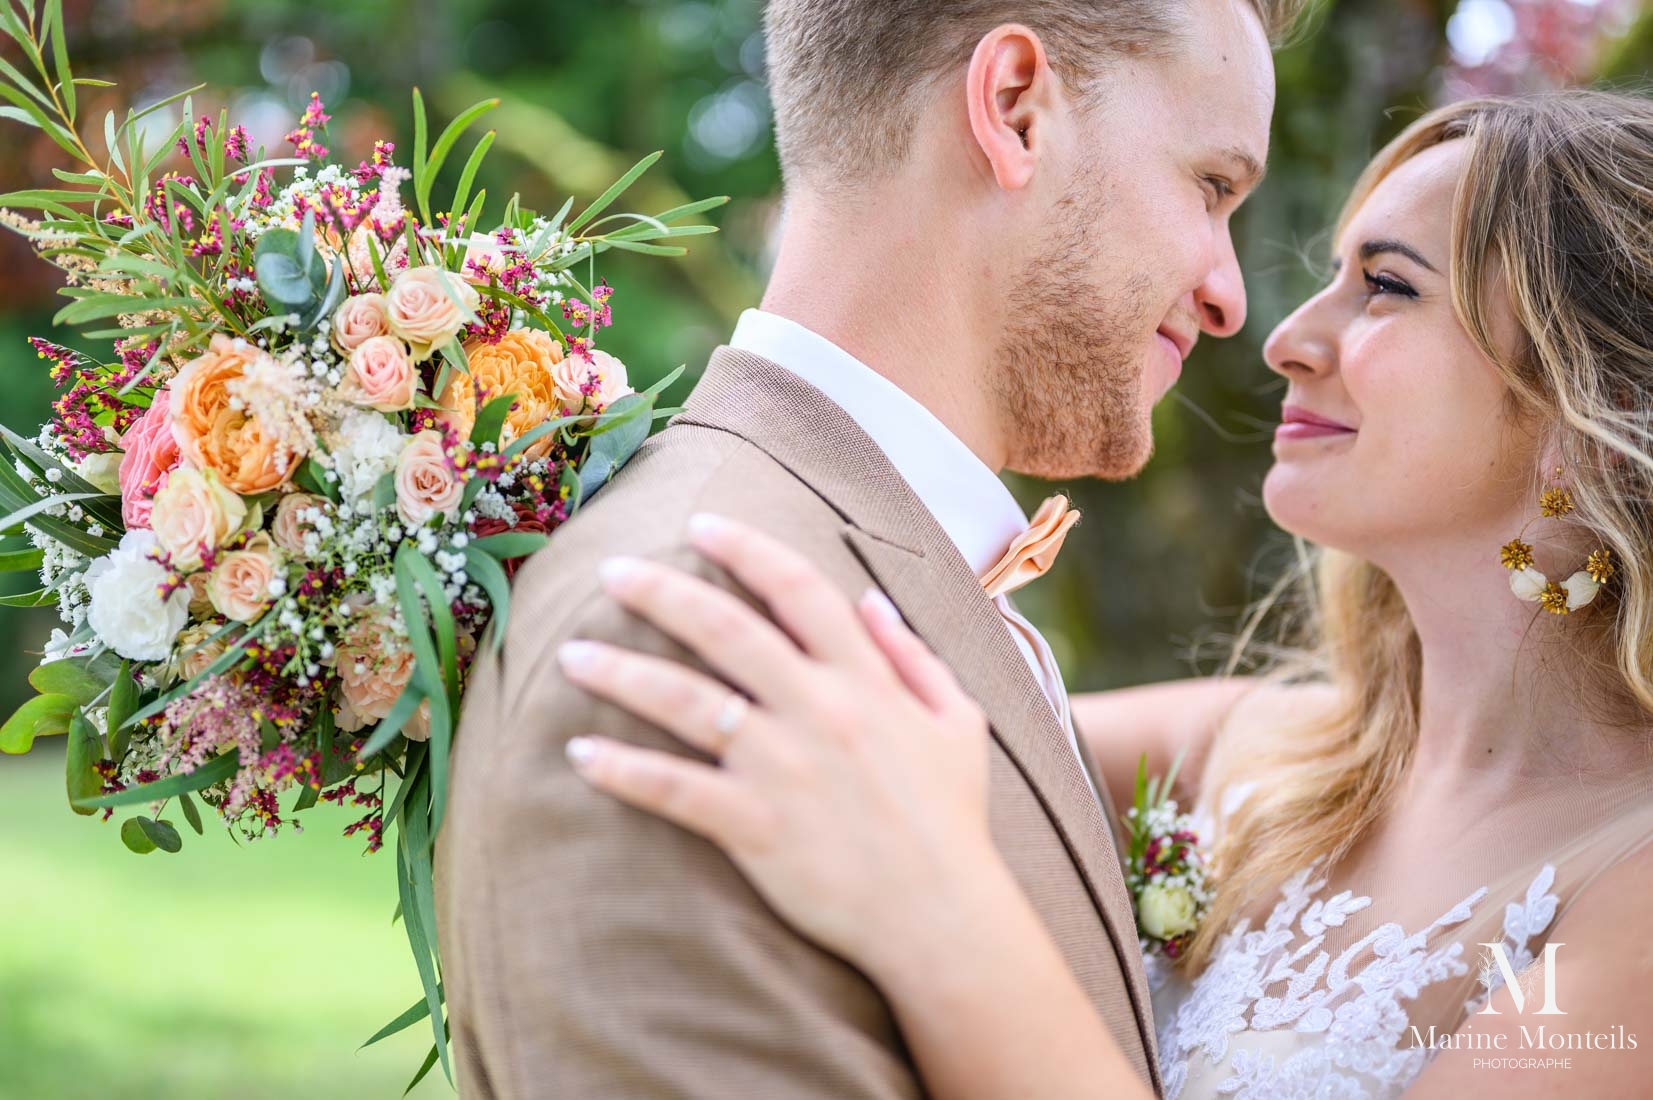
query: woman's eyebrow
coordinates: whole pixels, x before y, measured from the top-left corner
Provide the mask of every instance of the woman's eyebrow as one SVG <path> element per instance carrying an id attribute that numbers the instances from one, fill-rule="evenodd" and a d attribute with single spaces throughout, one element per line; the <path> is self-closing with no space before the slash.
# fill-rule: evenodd
<path id="1" fill-rule="evenodd" d="M 1435 274 L 1441 273 L 1419 251 L 1404 242 L 1394 239 L 1377 239 L 1364 242 L 1359 249 L 1359 254 L 1362 261 L 1366 261 L 1377 255 L 1391 253 L 1402 255 Z"/>

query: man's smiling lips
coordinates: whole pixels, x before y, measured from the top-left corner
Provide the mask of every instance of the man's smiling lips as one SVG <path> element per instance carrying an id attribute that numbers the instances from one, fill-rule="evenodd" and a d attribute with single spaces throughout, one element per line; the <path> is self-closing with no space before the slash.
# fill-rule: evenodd
<path id="1" fill-rule="evenodd" d="M 1175 351 L 1179 362 L 1185 361 L 1191 352 L 1197 340 L 1197 334 L 1191 334 L 1181 330 L 1170 324 L 1166 323 L 1161 325 L 1157 331 L 1157 335 L 1170 344 Z"/>
<path id="2" fill-rule="evenodd" d="M 1310 411 L 1300 406 L 1287 404 L 1282 410 L 1282 422 L 1275 432 L 1276 440 L 1302 440 L 1340 436 L 1351 436 L 1357 433 L 1355 429 L 1341 422 Z"/>
<path id="3" fill-rule="evenodd" d="M 1166 384 L 1167 391 L 1180 377 L 1182 366 L 1197 340 L 1198 329 L 1191 334 L 1180 330 L 1168 322 L 1159 327 L 1156 333 L 1156 339 L 1166 354 L 1171 367 L 1169 380 Z"/>

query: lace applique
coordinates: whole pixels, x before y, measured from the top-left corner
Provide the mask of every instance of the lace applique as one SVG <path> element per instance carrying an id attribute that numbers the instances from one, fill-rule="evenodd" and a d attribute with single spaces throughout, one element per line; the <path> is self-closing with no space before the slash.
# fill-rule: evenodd
<path id="1" fill-rule="evenodd" d="M 1559 904 L 1558 896 L 1549 892 L 1555 878 L 1555 866 L 1546 864 L 1529 886 L 1523 903 L 1510 902 L 1506 907 L 1501 941 L 1512 972 L 1518 974 L 1535 960 L 1530 945 L 1532 939 L 1544 932 L 1553 920 Z M 1483 961 L 1479 974 L 1480 990 L 1465 1002 L 1465 1015 L 1479 1011 L 1505 982 L 1504 971 L 1489 958 Z"/>
<path id="2" fill-rule="evenodd" d="M 1216 1085 L 1216 1093 L 1244 1100 L 1334 1100 L 1398 1095 L 1421 1071 L 1431 1053 L 1427 1048 L 1400 1045 L 1410 1024 L 1405 1005 L 1432 984 L 1469 973 L 1462 943 L 1431 949 L 1430 942 L 1437 931 L 1466 922 L 1488 890 L 1476 890 L 1423 930 L 1408 934 L 1397 922 L 1378 927 L 1334 956 L 1322 948 L 1327 933 L 1372 903 L 1345 890 L 1325 900 L 1318 896 L 1327 883 L 1311 867 L 1291 877 L 1261 930 L 1242 920 L 1222 938 L 1208 967 L 1186 989 L 1160 1031 L 1160 1050 L 1166 1100 L 1177 1100 L 1188 1079 L 1189 1060 L 1199 1055 L 1230 1073 Z M 1511 960 L 1532 960 L 1526 943 L 1547 927 L 1556 910 L 1556 898 L 1547 892 L 1554 879 L 1554 867 L 1545 866 L 1528 890 L 1523 904 L 1510 903 L 1505 914 L 1505 940 L 1512 941 Z M 1232 1036 L 1270 1032 L 1289 1032 L 1304 1037 L 1275 1051 L 1240 1044 L 1230 1053 Z"/>

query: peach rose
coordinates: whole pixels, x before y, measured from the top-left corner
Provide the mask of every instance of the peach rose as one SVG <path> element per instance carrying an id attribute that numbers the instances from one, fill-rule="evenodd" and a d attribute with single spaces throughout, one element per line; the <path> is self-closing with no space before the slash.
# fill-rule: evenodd
<path id="1" fill-rule="evenodd" d="M 346 299 L 332 315 L 330 339 L 336 349 L 347 355 L 353 352 L 368 339 L 389 334 L 384 295 L 375 292 L 355 295 Z"/>
<path id="2" fill-rule="evenodd" d="M 153 497 L 180 462 L 181 456 L 170 417 L 170 390 L 157 391 L 150 407 L 121 437 L 123 452 L 118 473 L 123 521 L 127 529 L 148 528 Z"/>
<path id="3" fill-rule="evenodd" d="M 247 506 L 239 495 L 224 485 L 215 471 L 184 466 L 174 471 L 154 498 L 151 516 L 151 526 L 160 545 L 167 553 L 174 568 L 193 571 L 201 566 L 203 553 L 214 550 L 239 529 L 246 518 Z"/>
<path id="4" fill-rule="evenodd" d="M 284 484 L 296 469 L 299 455 L 265 432 L 256 417 L 248 416 L 243 410 L 225 409 L 218 416 L 200 447 L 206 467 L 218 471 L 226 485 L 240 493 L 251 495 L 275 489 Z"/>
<path id="5" fill-rule="evenodd" d="M 185 681 L 193 679 L 211 665 L 227 649 L 227 642 L 223 639 L 208 641 L 222 626 L 217 623 L 201 623 L 190 626 L 180 633 L 175 643 L 175 672 L 180 679 Z M 204 578 L 205 574 L 196 574 Z"/>
<path id="6" fill-rule="evenodd" d="M 418 376 L 405 347 L 399 339 L 388 335 L 370 337 L 359 345 L 351 355 L 346 376 L 340 388 L 341 395 L 353 403 L 384 412 L 395 412 L 413 407 Z"/>
<path id="7" fill-rule="evenodd" d="M 250 366 L 273 364 L 268 354 L 242 340 L 215 333 L 206 352 L 186 364 L 173 381 L 170 411 L 173 432 L 182 455 L 196 467 L 216 470 L 226 485 L 238 492 L 250 495 L 276 488 L 285 481 L 301 456 L 264 431 L 256 418 L 233 406 L 230 385 L 243 377 Z"/>
<path id="8" fill-rule="evenodd" d="M 457 509 L 463 493 L 463 488 L 446 456 L 441 433 L 427 428 L 415 434 L 404 447 L 398 459 L 394 478 L 399 516 L 411 527 L 422 526 L 433 516 L 439 513 L 451 516 Z"/>
<path id="9" fill-rule="evenodd" d="M 428 742 L 430 735 L 430 723 L 431 711 L 429 699 L 423 700 L 404 726 L 402 732 L 403 736 L 409 741 Z"/>
<path id="10" fill-rule="evenodd" d="M 338 729 L 353 731 L 382 720 L 388 715 L 416 669 L 414 654 L 392 630 L 381 615 L 364 610 L 351 623 L 336 648 L 334 661 L 340 684 L 340 704 L 337 716 Z"/>
<path id="11" fill-rule="evenodd" d="M 434 349 L 456 336 L 466 323 L 467 311 L 474 313 L 481 301 L 474 287 L 437 266 L 427 265 L 408 269 L 395 278 L 386 299 L 388 326 L 391 333 L 407 341 L 416 362 L 428 359 Z"/>
<path id="12" fill-rule="evenodd" d="M 214 607 L 227 618 L 249 624 L 262 616 L 272 598 L 270 583 L 278 576 L 279 564 L 273 544 L 267 534 L 260 533 L 249 540 L 243 548 L 223 554 L 209 575 L 208 593 Z"/>
<path id="13" fill-rule="evenodd" d="M 185 581 L 189 594 L 188 608 L 191 615 L 199 618 L 209 615 L 214 611 L 208 591 L 208 572 L 195 572 L 188 575 Z"/>
<path id="14" fill-rule="evenodd" d="M 286 495 L 279 502 L 270 528 L 276 547 L 289 554 L 298 557 L 305 557 L 304 536 L 312 530 L 310 521 L 300 517 L 311 509 L 326 510 L 327 504 L 325 498 L 313 494 L 300 492 Z"/>
<path id="15" fill-rule="evenodd" d="M 555 371 L 565 361 L 561 345 L 548 334 L 536 328 L 510 331 L 496 344 L 477 342 L 465 345 L 471 376 L 456 376 L 440 399 L 441 415 L 446 423 L 461 436 L 469 436 L 479 406 L 507 393 L 517 397 L 504 422 L 506 440 L 514 439 L 556 416 Z M 549 434 L 531 444 L 526 453 L 531 459 L 543 456 L 555 442 Z"/>
<path id="16" fill-rule="evenodd" d="M 474 427 L 478 405 L 475 384 L 472 377 L 456 372 L 446 389 L 438 397 L 438 407 L 437 415 L 440 421 L 462 439 L 468 439 Z"/>

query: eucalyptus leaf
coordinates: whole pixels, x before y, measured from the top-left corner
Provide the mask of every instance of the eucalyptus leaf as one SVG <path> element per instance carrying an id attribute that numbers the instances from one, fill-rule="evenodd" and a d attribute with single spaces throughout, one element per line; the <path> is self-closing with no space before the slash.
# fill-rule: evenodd
<path id="1" fill-rule="evenodd" d="M 304 270 L 292 256 L 273 251 L 258 255 L 255 259 L 255 277 L 260 290 L 271 303 L 292 312 L 297 312 L 311 307 L 317 297 Z"/>
<path id="2" fill-rule="evenodd" d="M 630 418 L 621 418 L 613 428 L 593 437 L 585 460 L 579 467 L 580 499 L 587 500 L 605 484 L 642 444 L 648 435 L 651 421 L 646 415 L 636 415 Z M 642 395 L 635 394 L 619 399 L 611 409 L 628 402 L 640 402 L 646 408 L 650 400 Z"/>
<path id="3" fill-rule="evenodd" d="M 146 836 L 156 848 L 169 853 L 175 853 L 181 850 L 182 842 L 180 835 L 170 821 L 164 819 L 156 820 L 140 816 L 133 819 Z"/>
<path id="4" fill-rule="evenodd" d="M 35 738 L 41 734 L 37 726 L 46 721 L 49 728 L 55 728 L 60 722 L 67 731 L 69 721 L 77 706 L 76 699 L 66 695 L 47 694 L 36 696 L 24 702 L 0 727 L 0 752 L 17 755 L 29 752 Z"/>
<path id="5" fill-rule="evenodd" d="M 204 835 L 204 825 L 199 811 L 195 804 L 193 797 L 188 792 L 183 792 L 178 795 L 178 802 L 181 810 L 190 827 L 199 835 Z"/>
<path id="6" fill-rule="evenodd" d="M 151 853 L 156 849 L 156 845 L 140 824 L 140 819 L 135 817 L 124 821 L 120 829 L 120 837 L 127 848 L 137 854 L 143 855 Z"/>
<path id="7" fill-rule="evenodd" d="M 105 685 L 85 667 L 84 663 L 68 657 L 40 665 L 31 671 L 28 677 L 29 682 L 41 695 L 56 694 L 73 698 L 77 705 L 87 706 L 104 691 Z"/>

